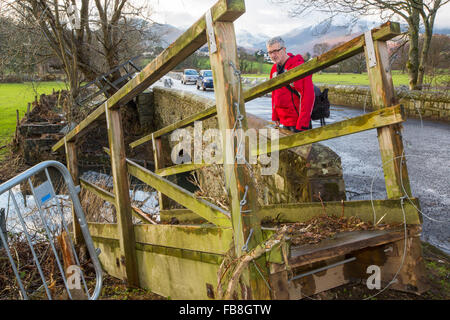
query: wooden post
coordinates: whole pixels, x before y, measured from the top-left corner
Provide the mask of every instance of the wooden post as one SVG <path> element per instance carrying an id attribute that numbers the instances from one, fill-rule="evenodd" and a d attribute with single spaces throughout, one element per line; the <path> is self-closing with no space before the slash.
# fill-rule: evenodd
<path id="1" fill-rule="evenodd" d="M 129 186 L 123 130 L 121 120 L 120 109 L 114 109 L 110 110 L 106 104 L 105 109 L 111 158 L 111 164 L 113 179 L 114 191 L 116 206 L 115 204 L 119 234 L 119 239 L 121 256 L 119 261 L 123 274 L 123 278 L 129 287 L 139 287 L 139 282 L 137 267 L 137 263 L 135 247 L 135 238 L 134 229 L 132 221 L 131 203 L 129 195 Z"/>
<path id="2" fill-rule="evenodd" d="M 411 197 L 411 191 L 406 163 L 406 159 L 402 158 L 404 151 L 401 132 L 403 127 L 399 124 L 395 124 L 377 129 L 378 133 L 378 138 L 383 166 L 387 195 L 389 199 L 401 198 L 404 194 L 404 190 Z M 365 44 L 365 52 L 373 106 L 374 110 L 395 105 L 397 101 L 391 75 L 389 62 L 387 45 L 385 41 L 373 41 L 373 48 L 375 52 L 376 61 L 376 65 L 371 67 L 369 60 L 371 48 L 371 44 Z"/>
<path id="3" fill-rule="evenodd" d="M 66 161 L 68 169 L 71 175 L 73 181 L 75 185 L 79 185 L 79 177 L 77 155 L 77 147 L 75 142 L 65 142 L 66 154 Z M 84 244 L 84 239 L 81 230 L 80 225 L 78 220 L 73 205 L 72 207 L 73 234 L 74 242 L 79 245 Z"/>
<path id="4" fill-rule="evenodd" d="M 210 54 L 211 67 L 213 72 L 218 120 L 223 139 L 223 154 L 226 188 L 230 198 L 235 251 L 236 256 L 244 255 L 243 247 L 248 240 L 248 250 L 253 249 L 263 241 L 260 224 L 256 214 L 258 208 L 256 190 L 251 177 L 251 173 L 245 164 L 227 163 L 227 159 L 235 159 L 238 144 L 234 143 L 227 144 L 227 138 L 226 131 L 234 129 L 237 118 L 237 111 L 234 103 L 238 105 L 240 114 L 244 116 L 241 129 L 247 130 L 247 122 L 245 114 L 244 96 L 239 77 L 234 72 L 239 66 L 234 26 L 232 22 L 216 22 L 213 26 L 217 49 L 215 53 Z M 244 286 L 239 292 L 240 298 L 257 299 L 270 299 L 270 292 L 264 280 L 252 262 L 243 273 L 241 279 Z M 265 257 L 257 261 L 263 275 L 268 273 Z M 240 204 L 241 200 L 245 200 L 246 204 L 241 209 Z M 211 50 L 211 44 L 209 32 L 207 32 L 209 45 Z M 251 228 L 253 231 L 251 238 L 249 238 Z"/>
<path id="5" fill-rule="evenodd" d="M 152 136 L 152 145 L 153 149 L 154 161 L 155 173 L 160 169 L 164 167 L 164 160 L 162 156 L 162 142 L 161 138 L 154 138 L 153 133 Z M 158 190 L 159 210 L 163 210 L 167 209 L 169 199 L 159 191 Z"/>

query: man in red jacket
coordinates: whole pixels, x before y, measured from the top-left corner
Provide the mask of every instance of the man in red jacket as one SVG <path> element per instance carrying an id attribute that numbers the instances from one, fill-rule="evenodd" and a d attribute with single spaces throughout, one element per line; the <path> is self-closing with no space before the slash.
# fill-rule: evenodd
<path id="1" fill-rule="evenodd" d="M 294 132 L 300 132 L 312 128 L 311 121 L 311 113 L 313 108 L 315 97 L 314 88 L 311 75 L 280 88 L 272 91 L 272 119 L 277 125 L 281 124 L 285 127 Z M 286 48 L 283 40 L 278 36 L 267 41 L 266 43 L 269 56 L 274 63 L 270 75 L 270 79 L 305 62 L 301 55 L 294 55 L 286 52 Z"/>

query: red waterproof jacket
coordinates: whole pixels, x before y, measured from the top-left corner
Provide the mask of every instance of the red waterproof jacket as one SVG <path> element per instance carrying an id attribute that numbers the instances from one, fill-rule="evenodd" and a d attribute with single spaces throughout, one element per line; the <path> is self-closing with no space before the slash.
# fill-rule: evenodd
<path id="1" fill-rule="evenodd" d="M 301 104 L 298 96 L 289 90 L 286 86 L 275 90 L 272 93 L 272 121 L 278 121 L 285 126 L 294 126 L 299 130 L 305 130 L 309 128 L 310 120 L 315 98 L 312 75 L 296 81 L 290 84 L 291 88 L 295 89 L 300 94 L 301 100 Z M 294 55 L 288 52 L 289 58 L 286 62 L 284 68 L 287 71 L 305 62 L 301 55 Z M 277 76 L 277 66 L 275 63 L 271 69 L 270 78 Z"/>

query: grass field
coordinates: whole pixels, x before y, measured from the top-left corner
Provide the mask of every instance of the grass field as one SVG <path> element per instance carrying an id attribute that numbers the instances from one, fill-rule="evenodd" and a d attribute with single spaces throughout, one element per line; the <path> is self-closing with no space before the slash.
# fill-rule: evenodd
<path id="1" fill-rule="evenodd" d="M 335 73 L 317 73 L 313 75 L 313 79 L 314 83 L 332 84 L 353 85 L 362 85 L 369 86 L 369 81 L 367 73 L 358 74 L 350 73 L 343 73 L 339 74 Z M 392 73 L 393 82 L 395 87 L 402 86 L 408 86 L 409 82 L 407 73 L 401 73 L 401 71 L 395 70 Z M 265 74 L 244 74 L 243 77 L 261 77 L 259 78 L 269 77 L 269 73 Z M 439 79 L 442 82 L 450 82 L 450 75 L 441 75 Z"/>
<path id="2" fill-rule="evenodd" d="M 33 102 L 35 95 L 39 95 L 44 93 L 47 94 L 51 93 L 53 89 L 58 90 L 65 89 L 65 84 L 61 82 L 37 82 L 35 83 L 20 83 L 0 84 L 0 147 L 8 142 L 14 134 L 16 125 L 16 110 L 19 110 L 19 117 L 22 118 L 26 111 L 28 102 Z M 0 150 L 0 159 L 2 154 L 4 150 Z"/>
<path id="3" fill-rule="evenodd" d="M 367 73 L 358 74 L 350 73 L 343 73 L 339 74 L 335 73 L 317 73 L 313 75 L 313 81 L 316 83 L 334 84 L 351 85 L 369 85 L 369 79 Z M 392 75 L 394 86 L 399 86 L 403 85 L 408 86 L 409 81 L 407 73 L 403 74 L 399 71 L 393 70 Z"/>

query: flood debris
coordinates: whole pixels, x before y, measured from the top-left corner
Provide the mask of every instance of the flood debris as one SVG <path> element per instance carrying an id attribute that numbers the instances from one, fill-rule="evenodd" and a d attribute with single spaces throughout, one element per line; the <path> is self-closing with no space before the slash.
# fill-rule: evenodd
<path id="1" fill-rule="evenodd" d="M 355 216 L 347 217 L 341 217 L 325 215 L 321 215 L 302 223 L 299 222 L 290 224 L 284 224 L 287 228 L 286 235 L 290 238 L 290 242 L 294 245 L 311 244 L 316 244 L 325 239 L 334 238 L 338 233 L 365 230 L 384 230 L 401 226 L 401 224 L 392 225 L 386 224 L 381 224 L 375 225 L 371 222 L 366 222 Z"/>

